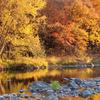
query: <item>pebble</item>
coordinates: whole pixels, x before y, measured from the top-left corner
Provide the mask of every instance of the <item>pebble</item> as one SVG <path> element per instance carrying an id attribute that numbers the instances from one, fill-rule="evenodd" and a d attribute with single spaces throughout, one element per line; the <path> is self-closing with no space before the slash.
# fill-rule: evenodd
<path id="1" fill-rule="evenodd" d="M 64 78 L 64 80 L 69 81 L 69 83 L 63 84 L 61 85 L 60 89 L 59 89 L 56 91 L 53 90 L 51 86 L 50 88 L 50 84 L 47 84 L 49 83 L 38 81 L 40 82 L 36 81 L 38 82 L 33 82 L 33 83 L 30 87 L 29 85 L 29 89 L 27 91 L 31 92 L 33 94 L 30 96 L 26 94 L 25 95 L 25 90 L 23 89 L 19 90 L 19 93 L 7 94 L 2 95 L 0 96 L 0 100 L 4 100 L 5 97 L 5 100 L 10 99 L 8 98 L 12 98 L 12 100 L 19 100 L 19 98 L 27 98 L 25 99 L 34 98 L 38 98 L 38 100 L 53 100 L 58 100 L 58 97 L 61 96 L 75 96 L 73 97 L 81 96 L 82 98 L 86 98 L 91 95 L 93 94 L 100 93 L 100 79 L 92 79 L 82 80 L 78 78 Z M 43 95 L 44 95 L 44 99 L 43 99 Z"/>

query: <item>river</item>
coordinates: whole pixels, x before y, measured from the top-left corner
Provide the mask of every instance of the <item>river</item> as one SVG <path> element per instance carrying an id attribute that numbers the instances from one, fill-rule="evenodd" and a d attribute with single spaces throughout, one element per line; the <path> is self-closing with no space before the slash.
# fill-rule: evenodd
<path id="1" fill-rule="evenodd" d="M 30 84 L 35 81 L 41 81 L 50 82 L 56 80 L 60 82 L 61 83 L 65 83 L 64 77 L 65 78 L 76 78 L 85 79 L 92 78 L 96 78 L 100 77 L 100 68 L 98 67 L 94 68 L 90 68 L 74 69 L 75 68 L 69 69 L 59 70 L 55 69 L 49 70 L 46 69 L 42 70 L 38 70 L 27 72 L 28 71 L 22 72 L 14 72 L 4 71 L 0 72 L 0 94 L 15 93 L 16 93 L 21 89 L 27 89 Z M 100 99 L 100 95 L 99 94 L 95 94 L 97 95 L 93 95 L 92 97 L 87 98 L 87 100 L 96 100 L 100 100 L 99 97 Z M 79 97 L 76 99 L 75 100 L 81 100 L 81 98 Z M 73 98 L 69 100 L 74 100 L 74 98 L 75 97 L 71 97 L 69 98 Z M 61 100 L 67 100 L 63 98 L 62 98 Z"/>

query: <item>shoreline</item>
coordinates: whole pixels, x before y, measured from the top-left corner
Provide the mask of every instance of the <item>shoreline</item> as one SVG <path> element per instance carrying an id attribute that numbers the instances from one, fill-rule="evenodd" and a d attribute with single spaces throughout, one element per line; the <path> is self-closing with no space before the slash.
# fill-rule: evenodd
<path id="1" fill-rule="evenodd" d="M 14 68 L 12 67 L 0 67 L 0 72 L 3 71 L 28 71 L 28 70 L 32 71 L 36 70 L 40 70 L 43 69 L 41 70 L 48 69 L 46 70 L 56 69 L 60 70 L 65 69 L 74 68 L 78 69 L 85 68 L 93 68 L 100 67 L 100 64 L 98 63 L 87 63 L 89 64 L 85 63 L 83 64 L 79 63 L 81 64 L 69 64 L 61 65 L 63 64 L 55 65 L 51 64 L 47 67 L 45 66 L 31 66 L 30 68 L 30 65 L 23 64 L 26 66 L 20 66 L 20 63 L 19 65 L 18 63 L 19 66 L 14 66 Z M 17 69 L 17 67 L 18 67 L 18 68 Z"/>
<path id="2" fill-rule="evenodd" d="M 77 78 L 64 78 L 64 79 L 66 82 L 66 84 L 62 84 L 58 83 L 59 85 L 59 87 L 57 88 L 52 87 L 51 84 L 53 85 L 55 84 L 51 83 L 47 83 L 42 81 L 38 81 L 34 82 L 29 86 L 27 90 L 22 89 L 18 91 L 18 93 L 5 94 L 1 95 L 0 96 L 0 100 L 5 100 L 6 97 L 6 99 L 8 98 L 12 98 L 9 100 L 17 100 L 15 99 L 19 100 L 25 98 L 27 99 L 38 98 L 38 100 L 59 100 L 59 98 L 65 96 L 65 97 L 68 96 L 66 97 L 70 96 L 77 97 L 86 98 L 92 95 L 99 94 L 100 92 L 100 77 L 98 78 L 83 79 L 85 80 Z M 26 91 L 30 92 L 31 94 L 32 95 L 28 95 Z M 57 82 L 55 85 L 56 86 L 57 86 Z"/>

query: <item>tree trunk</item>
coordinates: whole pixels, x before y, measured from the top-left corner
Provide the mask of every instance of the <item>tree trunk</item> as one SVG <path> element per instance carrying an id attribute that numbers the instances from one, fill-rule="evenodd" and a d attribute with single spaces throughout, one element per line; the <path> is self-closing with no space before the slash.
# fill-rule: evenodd
<path id="1" fill-rule="evenodd" d="M 5 92 L 5 90 L 2 84 L 1 79 L 0 82 L 0 89 L 3 95 Z"/>
<path id="2" fill-rule="evenodd" d="M 2 58 L 2 54 L 6 45 L 6 42 L 4 42 L 1 48 L 0 53 L 0 58 Z"/>

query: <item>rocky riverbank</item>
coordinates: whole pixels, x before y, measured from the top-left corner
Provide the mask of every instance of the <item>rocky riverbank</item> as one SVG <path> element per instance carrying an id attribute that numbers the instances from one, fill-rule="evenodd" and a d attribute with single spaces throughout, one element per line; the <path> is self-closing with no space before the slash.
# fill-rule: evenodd
<path id="1" fill-rule="evenodd" d="M 0 95 L 0 100 L 5 100 L 6 97 L 6 99 L 7 100 L 8 100 L 7 98 L 10 98 L 10 100 L 22 100 L 22 98 L 26 98 L 28 100 L 34 100 L 31 98 L 38 98 L 38 100 L 59 100 L 59 97 L 66 96 L 72 96 L 76 97 L 79 96 L 83 98 L 87 98 L 87 97 L 92 95 L 95 94 L 100 93 L 100 78 L 91 79 L 83 80 L 82 80 L 78 78 L 65 78 L 63 79 L 67 82 L 65 84 L 61 84 L 59 88 L 56 90 L 55 90 L 51 87 L 51 83 L 42 82 L 42 81 L 33 82 L 29 87 L 27 90 L 23 90 L 23 89 L 18 92 L 19 93 L 11 94 L 5 94 L 1 96 Z M 30 92 L 31 95 L 26 94 L 26 91 Z"/>

